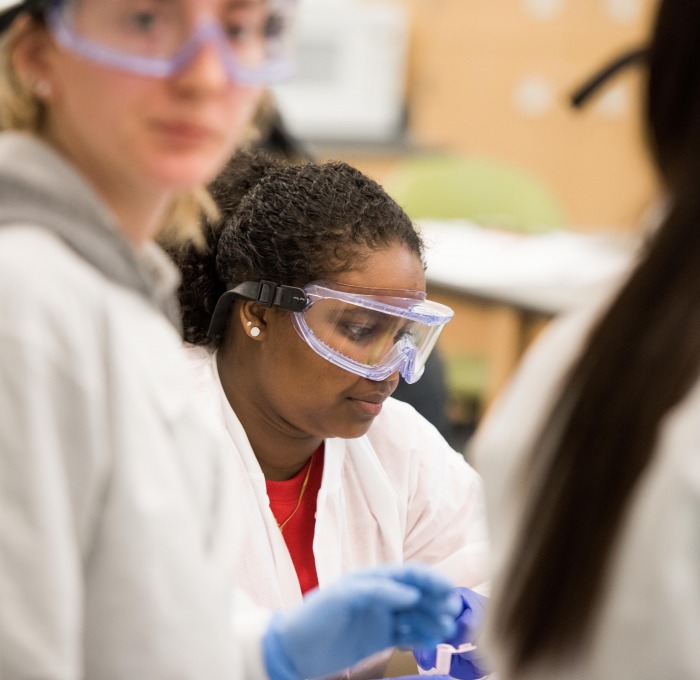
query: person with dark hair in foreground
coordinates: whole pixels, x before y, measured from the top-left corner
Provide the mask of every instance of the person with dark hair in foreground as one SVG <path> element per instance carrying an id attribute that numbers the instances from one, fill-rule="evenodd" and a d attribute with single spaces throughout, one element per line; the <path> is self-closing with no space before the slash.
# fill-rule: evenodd
<path id="1" fill-rule="evenodd" d="M 649 70 L 645 113 L 652 154 L 666 187 L 670 209 L 635 268 L 612 296 L 555 324 L 530 353 L 515 380 L 491 412 L 473 444 L 473 455 L 484 475 L 496 566 L 488 644 L 500 680 L 536 679 L 695 680 L 700 677 L 700 190 L 700 4 L 698 0 L 661 0 L 646 58 Z"/>

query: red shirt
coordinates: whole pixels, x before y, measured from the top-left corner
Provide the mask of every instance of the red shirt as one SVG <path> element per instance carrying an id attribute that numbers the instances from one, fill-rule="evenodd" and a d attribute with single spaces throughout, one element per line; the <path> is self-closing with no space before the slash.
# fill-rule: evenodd
<path id="1" fill-rule="evenodd" d="M 282 534 L 290 554 L 303 594 L 319 585 L 313 552 L 313 542 L 315 527 L 315 516 L 318 494 L 321 484 L 324 456 L 324 447 L 323 442 L 302 469 L 293 478 L 283 481 L 265 481 L 271 510 L 278 524 L 284 524 Z M 295 510 L 308 472 L 308 479 L 299 507 Z"/>

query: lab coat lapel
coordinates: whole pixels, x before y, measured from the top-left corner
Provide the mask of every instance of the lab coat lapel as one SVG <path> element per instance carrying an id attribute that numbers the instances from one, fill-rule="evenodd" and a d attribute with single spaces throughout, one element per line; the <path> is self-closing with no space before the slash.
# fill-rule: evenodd
<path id="1" fill-rule="evenodd" d="M 343 571 L 343 560 L 345 533 L 341 528 L 346 525 L 346 511 L 342 481 L 344 462 L 346 453 L 344 440 L 336 439 L 326 439 L 324 447 L 324 466 L 321 487 L 317 498 L 316 521 L 313 545 L 314 556 L 319 585 L 324 585 L 337 579 Z"/>
<path id="2" fill-rule="evenodd" d="M 257 582 L 258 586 L 248 594 L 261 605 L 270 608 L 287 608 L 300 602 L 303 598 L 292 560 L 269 505 L 264 476 L 244 429 L 230 405 L 222 388 L 216 369 L 215 357 L 212 357 L 213 369 L 218 387 L 220 403 L 226 427 L 236 450 L 232 452 L 237 464 L 237 472 L 240 482 L 241 498 L 237 506 L 245 527 L 242 548 L 239 552 L 235 575 L 238 582 L 243 584 Z"/>
<path id="3" fill-rule="evenodd" d="M 400 511 L 396 492 L 367 437 L 352 440 L 334 439 L 326 440 L 323 481 L 318 500 L 314 551 L 319 582 L 323 584 L 336 579 L 345 571 L 372 565 L 378 562 L 401 562 L 403 558 L 403 538 L 405 531 L 405 519 Z"/>

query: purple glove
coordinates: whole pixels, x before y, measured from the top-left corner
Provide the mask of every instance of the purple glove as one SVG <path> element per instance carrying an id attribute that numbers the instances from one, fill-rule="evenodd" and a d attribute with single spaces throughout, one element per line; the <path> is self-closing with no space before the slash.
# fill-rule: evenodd
<path id="1" fill-rule="evenodd" d="M 461 613 L 456 617 L 457 629 L 455 635 L 444 641 L 457 648 L 464 643 L 474 643 L 480 631 L 488 599 L 465 587 L 459 587 L 454 590 L 461 598 L 463 607 Z M 452 655 L 450 677 L 465 680 L 476 680 L 489 674 L 489 670 L 484 667 L 478 649 Z M 413 652 L 418 664 L 422 669 L 427 670 L 435 667 L 436 661 L 436 648 L 415 647 Z"/>

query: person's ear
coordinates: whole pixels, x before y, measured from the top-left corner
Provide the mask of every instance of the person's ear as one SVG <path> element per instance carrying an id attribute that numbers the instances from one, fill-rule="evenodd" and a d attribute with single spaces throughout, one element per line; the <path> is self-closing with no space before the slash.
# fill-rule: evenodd
<path id="1" fill-rule="evenodd" d="M 246 334 L 253 339 L 258 340 L 263 340 L 267 329 L 267 320 L 269 309 L 259 303 L 251 301 L 246 301 L 240 307 L 239 318 Z"/>
<path id="2" fill-rule="evenodd" d="M 40 101 L 45 102 L 51 99 L 55 93 L 56 87 L 51 58 L 55 51 L 55 45 L 46 27 L 28 17 L 21 17 L 17 20 L 26 20 L 26 24 L 18 28 L 19 34 L 15 40 L 10 53 L 10 61 L 15 74 L 24 89 L 32 94 Z"/>

